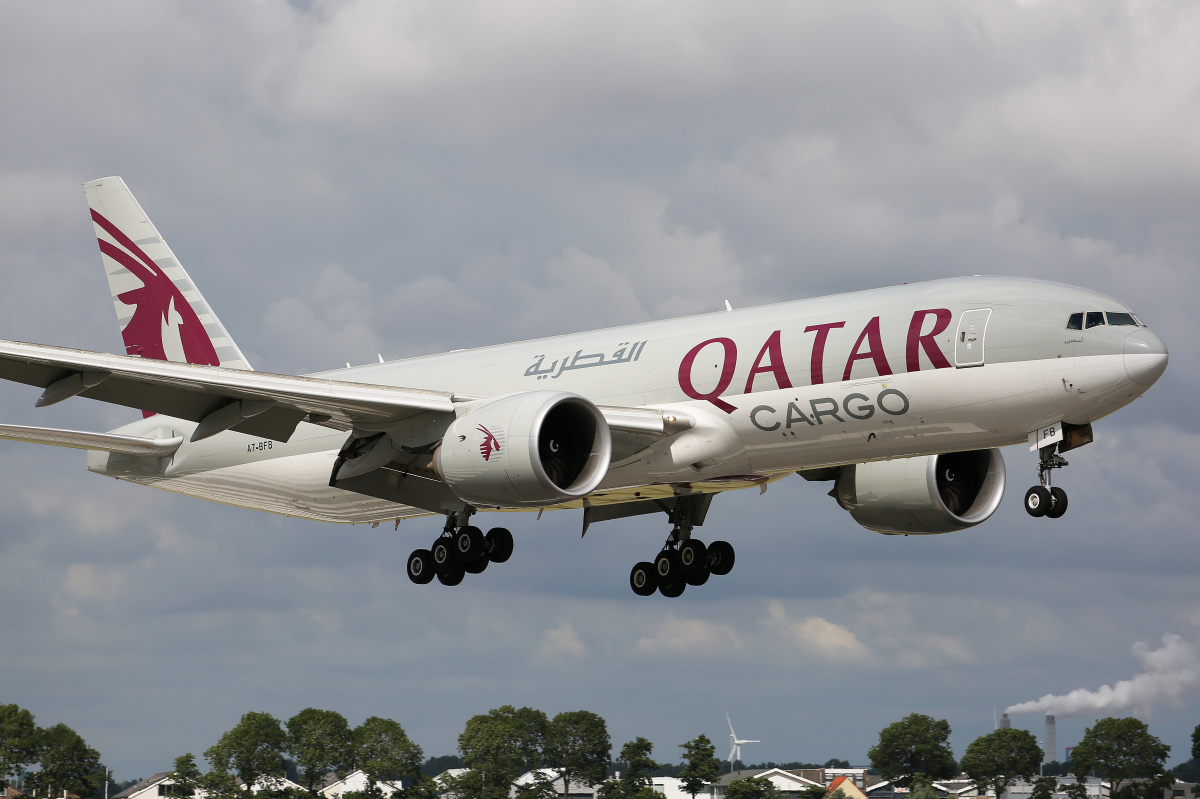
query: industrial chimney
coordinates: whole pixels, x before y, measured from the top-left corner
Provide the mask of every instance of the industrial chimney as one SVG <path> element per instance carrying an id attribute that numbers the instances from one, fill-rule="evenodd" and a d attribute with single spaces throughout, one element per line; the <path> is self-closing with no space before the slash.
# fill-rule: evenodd
<path id="1" fill-rule="evenodd" d="M 1011 723 L 1008 713 L 1001 714 L 999 725 L 1001 729 L 1007 729 L 1011 727 Z"/>
<path id="2" fill-rule="evenodd" d="M 1047 715 L 1045 721 L 1044 758 L 1044 762 L 1048 763 L 1056 761 L 1056 728 L 1055 717 L 1052 715 Z"/>

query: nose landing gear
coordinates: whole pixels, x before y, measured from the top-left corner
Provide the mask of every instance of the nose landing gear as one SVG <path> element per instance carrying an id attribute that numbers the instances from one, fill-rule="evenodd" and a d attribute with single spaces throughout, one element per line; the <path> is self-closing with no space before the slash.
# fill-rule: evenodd
<path id="1" fill-rule="evenodd" d="M 1038 472 L 1040 485 L 1030 488 L 1026 493 L 1024 502 L 1026 511 L 1033 517 L 1059 518 L 1065 514 L 1068 506 L 1067 494 L 1063 489 L 1051 485 L 1051 471 L 1069 465 L 1065 458 L 1055 452 L 1057 446 L 1051 445 L 1039 450 Z"/>

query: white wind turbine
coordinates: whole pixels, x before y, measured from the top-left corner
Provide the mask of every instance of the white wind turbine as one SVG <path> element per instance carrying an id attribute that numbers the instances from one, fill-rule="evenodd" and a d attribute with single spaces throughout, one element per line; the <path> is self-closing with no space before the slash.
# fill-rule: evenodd
<path id="1" fill-rule="evenodd" d="M 732 725 L 728 712 L 726 712 L 727 720 L 731 734 L 731 750 L 729 758 L 730 766 L 732 772 L 734 762 L 741 759 L 741 745 L 749 743 L 759 743 L 759 740 L 739 739 L 736 734 Z"/>

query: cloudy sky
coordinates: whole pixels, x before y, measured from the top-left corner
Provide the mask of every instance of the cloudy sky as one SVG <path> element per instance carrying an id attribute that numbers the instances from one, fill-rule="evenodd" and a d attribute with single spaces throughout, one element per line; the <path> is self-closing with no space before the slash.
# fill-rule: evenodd
<path id="1" fill-rule="evenodd" d="M 667 526 L 646 517 L 598 526 L 581 543 L 578 512 L 513 518 L 517 555 L 456 589 L 409 584 L 403 560 L 440 528 L 432 518 L 389 527 L 334 527 L 216 506 L 86 474 L 79 452 L 0 443 L 0 699 L 77 728 L 124 780 L 167 768 L 178 753 L 204 751 L 248 709 L 287 717 L 308 706 L 398 719 L 429 755 L 451 753 L 467 717 L 506 703 L 604 714 L 616 743 L 647 735 L 665 760 L 701 731 L 723 745 L 728 709 L 752 759 L 864 760 L 881 727 L 913 711 L 950 720 L 956 752 L 992 727 L 993 709 L 1109 684 L 1108 705 L 1074 701 L 1059 722 L 1059 756 L 1097 715 L 1140 713 L 1183 761 L 1200 714 L 1196 651 L 1200 638 L 1200 420 L 1195 416 L 1200 293 L 1200 6 L 1156 0 L 860 2 L 325 1 L 15 0 L 0 7 L 0 337 L 119 352 L 122 348 L 80 183 L 105 175 L 123 175 L 256 368 L 302 372 L 617 324 L 955 275 L 989 273 L 1042 277 L 1091 287 L 1127 301 L 1171 347 L 1171 369 L 1143 399 L 1096 426 L 1097 442 L 1069 456 L 1070 513 L 1057 523 L 1026 517 L 1020 497 L 1036 475 L 1031 453 L 1008 449 L 1009 494 L 994 519 L 969 532 L 923 539 L 870 534 L 801 478 L 716 500 L 703 533 L 738 546 L 735 572 L 675 601 L 631 595 L 627 570 L 659 546 Z M 35 412 L 33 388 L 0 385 L 0 421 L 104 430 L 131 420 L 130 412 L 79 399 Z M 1042 706 L 1014 721 L 1040 732 Z"/>

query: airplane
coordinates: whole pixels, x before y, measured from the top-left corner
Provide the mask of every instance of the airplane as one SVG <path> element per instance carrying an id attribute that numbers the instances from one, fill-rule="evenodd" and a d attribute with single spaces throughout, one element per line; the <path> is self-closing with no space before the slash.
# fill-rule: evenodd
<path id="1" fill-rule="evenodd" d="M 140 410 L 143 417 L 107 433 L 0 425 L 0 438 L 84 449 L 91 472 L 208 500 L 300 518 L 355 524 L 443 515 L 444 527 L 430 545 L 413 550 L 406 567 L 412 583 L 453 585 L 511 557 L 515 539 L 505 526 L 484 532 L 470 522 L 477 513 L 582 509 L 582 533 L 597 522 L 662 513 L 671 529 L 659 553 L 633 566 L 629 582 L 635 594 L 674 597 L 732 569 L 736 552 L 728 541 L 705 543 L 694 535 L 719 492 L 767 486 L 792 474 L 833 484 L 829 494 L 859 525 L 882 534 L 923 535 L 966 530 L 992 517 L 1004 495 L 1006 471 L 999 448 L 1025 443 L 1037 454 L 1038 482 L 1025 493 L 1025 510 L 1033 517 L 1061 518 L 1068 494 L 1050 479 L 1068 451 L 1093 441 L 1092 424 L 1141 396 L 1166 371 L 1168 348 L 1123 302 L 1091 290 L 1039 280 L 977 276 L 938 280 L 691 316 L 301 375 L 256 372 L 119 176 L 83 184 L 126 351 L 118 354 L 0 340 L 0 377 L 43 389 L 37 407 L 79 396 Z"/>

